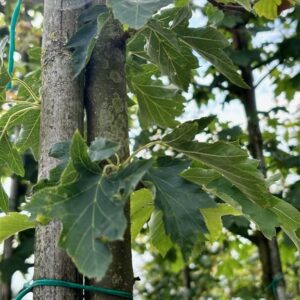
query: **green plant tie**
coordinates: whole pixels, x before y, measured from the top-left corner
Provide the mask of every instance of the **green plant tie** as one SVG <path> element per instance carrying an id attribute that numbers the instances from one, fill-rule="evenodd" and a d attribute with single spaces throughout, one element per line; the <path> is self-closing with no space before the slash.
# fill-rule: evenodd
<path id="1" fill-rule="evenodd" d="M 18 0 L 12 15 L 11 23 L 10 28 L 10 43 L 9 48 L 8 67 L 8 73 L 11 77 L 12 76 L 14 68 L 14 59 L 15 47 L 16 31 L 16 27 L 20 12 L 22 1 L 23 0 Z M 12 88 L 12 84 L 13 83 L 9 82 L 6 87 L 7 89 L 11 89 Z"/>
<path id="2" fill-rule="evenodd" d="M 98 287 L 85 285 L 69 282 L 59 280 L 49 279 L 41 279 L 33 281 L 31 283 L 27 283 L 25 284 L 23 289 L 18 295 L 15 299 L 15 300 L 19 300 L 23 299 L 24 296 L 31 292 L 32 292 L 33 288 L 41 286 L 54 286 L 75 289 L 83 290 L 95 293 L 100 293 L 113 296 L 116 296 L 127 299 L 133 299 L 133 295 L 131 293 L 122 291 L 105 288 Z"/>
<path id="3" fill-rule="evenodd" d="M 276 274 L 275 274 L 272 281 L 266 288 L 266 290 L 267 290 L 271 289 L 274 295 L 276 295 L 276 289 L 279 282 L 283 280 L 283 278 L 284 278 L 282 273 L 278 273 Z"/>

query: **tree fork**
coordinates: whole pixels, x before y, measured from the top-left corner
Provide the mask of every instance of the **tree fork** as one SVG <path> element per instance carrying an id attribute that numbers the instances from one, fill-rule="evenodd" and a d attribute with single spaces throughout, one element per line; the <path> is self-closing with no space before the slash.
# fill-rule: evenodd
<path id="1" fill-rule="evenodd" d="M 77 21 L 78 11 L 64 11 L 61 9 L 64 0 L 45 0 L 44 5 L 44 24 L 42 54 L 42 100 L 41 137 L 39 167 L 39 179 L 47 178 L 51 169 L 56 166 L 57 161 L 48 155 L 50 149 L 55 143 L 63 141 L 70 140 L 73 134 L 76 129 L 83 130 L 83 85 L 80 79 L 73 80 L 71 55 L 64 45 L 75 31 L 77 26 Z M 45 226 L 38 226 L 36 230 L 35 253 L 35 270 L 34 279 L 59 279 L 74 282 L 78 282 L 79 276 L 74 265 L 71 260 L 64 251 L 60 250 L 57 245 L 61 227 L 59 222 L 54 221 Z M 82 293 L 74 290 L 57 287 L 39 287 L 34 289 L 34 300 L 60 300 L 79 299 Z"/>
<path id="2" fill-rule="evenodd" d="M 87 130 L 88 142 L 92 142 L 95 138 L 100 136 L 120 143 L 121 146 L 118 154 L 122 162 L 129 156 L 128 127 L 127 102 L 126 77 L 125 74 L 126 49 L 126 38 L 119 22 L 111 19 L 104 27 L 95 47 L 89 64 L 86 73 L 86 78 L 85 101 L 87 116 Z M 113 261 L 105 277 L 99 282 L 91 280 L 91 284 L 124 291 L 132 292 L 134 282 L 132 264 L 130 226 L 128 226 L 124 236 L 124 240 L 111 243 L 109 244 L 113 257 Z M 120 299 L 120 297 L 96 294 L 91 294 L 88 299 L 97 300 L 105 300 Z M 130 224 L 130 204 L 129 201 L 125 208 L 125 213 L 128 220 L 128 224 Z"/>
<path id="3" fill-rule="evenodd" d="M 259 122 L 258 114 L 257 110 L 255 88 L 251 66 L 247 67 L 241 67 L 242 77 L 251 89 L 245 90 L 241 93 L 242 102 L 244 106 L 247 118 L 247 123 L 249 138 L 249 150 L 254 159 L 258 159 L 260 163 L 260 168 L 264 176 L 266 176 L 266 168 L 263 150 L 263 140 Z M 264 282 L 265 286 L 266 287 L 275 280 L 277 276 L 281 276 L 276 285 L 276 295 L 273 295 L 273 289 L 267 291 L 270 299 L 286 300 L 285 282 L 282 271 L 282 267 L 278 243 L 276 237 L 271 240 L 266 239 L 263 235 L 260 239 L 265 239 L 265 241 L 261 241 L 260 245 L 264 244 L 263 248 L 267 246 L 267 257 L 259 251 L 261 261 L 263 266 L 263 277 L 264 281 L 272 275 L 268 282 Z M 248 49 L 248 42 L 247 40 L 241 31 L 242 29 L 233 30 L 235 49 L 241 50 Z"/>

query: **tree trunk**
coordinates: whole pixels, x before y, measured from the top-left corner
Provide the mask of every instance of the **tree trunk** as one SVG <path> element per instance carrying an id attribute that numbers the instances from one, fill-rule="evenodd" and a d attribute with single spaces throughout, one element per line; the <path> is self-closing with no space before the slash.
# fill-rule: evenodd
<path id="1" fill-rule="evenodd" d="M 88 141 L 91 142 L 97 137 L 101 136 L 113 141 L 119 142 L 121 146 L 119 153 L 121 161 L 128 157 L 129 153 L 128 130 L 127 101 L 127 97 L 125 73 L 125 68 L 126 52 L 125 48 L 126 42 L 122 28 L 118 21 L 112 19 L 104 28 L 96 45 L 86 72 L 86 101 Z M 105 277 L 99 283 L 91 279 L 91 284 L 109 288 L 132 292 L 134 280 L 133 277 L 131 248 L 130 227 L 128 226 L 123 241 L 114 242 L 109 245 L 113 255 L 113 261 Z M 96 294 L 92 294 L 88 296 L 94 300 L 105 300 L 120 299 L 120 297 Z M 130 205 L 129 201 L 125 208 L 125 212 L 129 225 L 130 215 Z"/>
<path id="2" fill-rule="evenodd" d="M 253 158 L 259 159 L 261 172 L 266 176 L 266 169 L 263 151 L 263 140 L 261 131 L 259 121 L 256 103 L 256 97 L 252 71 L 251 67 L 241 67 L 242 76 L 247 84 L 249 85 L 250 89 L 242 91 L 242 100 L 246 113 L 249 138 L 249 150 Z M 262 264 L 266 268 L 263 268 L 263 279 L 266 280 L 269 275 L 271 270 L 272 277 L 270 278 L 268 283 L 264 282 L 265 287 L 274 282 L 276 284 L 275 295 L 272 296 L 273 290 L 268 290 L 267 292 L 270 299 L 286 300 L 285 283 L 282 271 L 282 267 L 277 239 L 275 237 L 271 240 L 267 240 L 263 235 L 261 238 L 266 240 L 261 242 L 261 244 L 266 244 L 268 248 L 268 258 L 262 256 L 260 257 Z M 234 32 L 234 40 L 236 49 L 241 50 L 248 49 L 248 43 L 247 39 L 241 30 L 237 29 Z M 268 261 L 268 267 L 266 262 L 266 258 Z"/>
<path id="3" fill-rule="evenodd" d="M 191 270 L 189 266 L 187 265 L 186 265 L 182 272 L 184 286 L 186 291 L 185 300 L 192 300 L 191 289 L 191 280 L 192 282 L 191 274 Z"/>
<path id="4" fill-rule="evenodd" d="M 11 279 L 9 279 L 9 280 L 1 282 L 0 283 L 0 292 L 1 300 L 10 300 L 12 299 L 11 286 Z M 12 237 L 4 241 L 3 253 L 2 258 L 3 260 L 8 259 L 11 257 L 13 248 L 12 247 L 13 239 Z"/>
<path id="5" fill-rule="evenodd" d="M 16 211 L 18 205 L 17 202 L 21 190 L 20 187 L 20 180 L 17 176 L 13 176 L 12 179 L 10 190 L 9 201 L 9 211 Z M 1 300 L 11 300 L 12 298 L 11 283 L 11 278 L 6 282 L 4 282 L 0 284 L 0 290 Z M 10 237 L 9 239 L 5 240 L 4 244 L 3 253 L 3 260 L 11 258 L 13 250 L 13 242 L 14 238 Z"/>
<path id="6" fill-rule="evenodd" d="M 42 56 L 42 106 L 40 155 L 39 166 L 39 179 L 47 178 L 50 170 L 57 164 L 56 160 L 48 156 L 49 150 L 55 143 L 63 141 L 70 140 L 73 134 L 76 129 L 82 130 L 83 126 L 83 86 L 80 78 L 73 81 L 71 55 L 64 47 L 65 44 L 76 29 L 78 11 L 62 11 L 62 5 L 64 0 L 45 0 L 44 7 L 44 20 Z M 75 267 L 66 253 L 58 248 L 57 243 L 61 228 L 59 222 L 54 221 L 45 226 L 38 226 L 36 230 L 35 255 L 35 271 L 34 278 L 37 279 L 45 278 L 50 279 L 57 279 L 75 282 L 80 278 Z M 59 287 L 39 287 L 34 289 L 34 300 L 65 300 L 78 299 L 82 292 Z"/>

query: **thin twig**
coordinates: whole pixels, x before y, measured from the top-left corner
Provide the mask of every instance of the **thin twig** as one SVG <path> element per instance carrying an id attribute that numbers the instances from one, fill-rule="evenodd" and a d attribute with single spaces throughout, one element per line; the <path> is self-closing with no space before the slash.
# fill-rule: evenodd
<path id="1" fill-rule="evenodd" d="M 208 0 L 208 2 L 212 4 L 214 6 L 220 9 L 221 10 L 228 11 L 243 12 L 247 12 L 247 10 L 243 7 L 239 5 L 229 5 L 220 3 L 215 0 Z"/>
<path id="2" fill-rule="evenodd" d="M 282 62 L 278 62 L 275 66 L 264 75 L 254 86 L 254 90 L 255 89 L 269 76 L 281 63 Z"/>

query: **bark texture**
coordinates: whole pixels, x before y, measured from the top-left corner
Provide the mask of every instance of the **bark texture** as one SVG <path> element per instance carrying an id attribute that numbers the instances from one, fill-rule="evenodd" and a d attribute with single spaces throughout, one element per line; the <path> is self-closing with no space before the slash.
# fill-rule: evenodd
<path id="1" fill-rule="evenodd" d="M 119 153 L 120 159 L 123 160 L 129 155 L 128 132 L 127 99 L 125 72 L 125 56 L 126 52 L 125 47 L 126 43 L 122 29 L 118 21 L 114 20 L 110 20 L 103 30 L 99 39 L 96 45 L 86 73 L 86 102 L 88 141 L 91 142 L 97 137 L 101 136 L 113 141 L 119 142 L 121 146 Z M 134 284 L 132 265 L 131 247 L 130 228 L 128 227 L 124 236 L 124 240 L 111 243 L 110 246 L 113 256 L 113 261 L 106 275 L 101 282 L 96 282 L 92 279 L 91 284 L 109 288 L 131 292 Z M 120 299 L 120 297 L 96 294 L 91 294 L 88 299 L 97 300 L 105 300 Z M 125 209 L 125 213 L 129 224 L 130 212 L 130 205 L 128 201 Z"/>
<path id="2" fill-rule="evenodd" d="M 50 170 L 57 164 L 56 160 L 48 156 L 50 148 L 56 143 L 62 141 L 70 140 L 75 130 L 83 128 L 83 86 L 80 79 L 73 80 L 73 76 L 71 58 L 71 54 L 65 49 L 64 45 L 76 29 L 78 12 L 74 11 L 62 11 L 63 0 L 45 0 L 44 5 L 44 23 L 42 55 L 42 100 L 41 139 L 41 151 L 39 163 L 39 179 L 47 178 Z M 58 248 L 57 243 L 61 228 L 59 222 L 52 222 L 46 226 L 39 226 L 36 230 L 35 255 L 35 279 L 45 278 L 52 279 L 59 279 L 74 282 L 78 280 L 78 274 L 75 267 L 65 252 Z M 34 289 L 34 300 L 65 300 L 78 299 L 80 292 L 73 290 L 55 287 L 40 287 Z"/>
<path id="3" fill-rule="evenodd" d="M 260 168 L 265 177 L 266 175 L 266 168 L 263 150 L 263 140 L 259 122 L 256 101 L 256 96 L 252 70 L 250 66 L 241 68 L 242 76 L 247 84 L 249 85 L 250 89 L 241 91 L 241 97 L 245 110 L 247 118 L 247 123 L 249 138 L 249 150 L 254 159 L 258 159 L 260 163 Z M 258 245 L 259 249 L 260 258 L 263 268 L 263 281 L 265 287 L 269 286 L 272 281 L 277 280 L 276 282 L 275 296 L 272 289 L 267 289 L 267 295 L 268 299 L 286 300 L 285 282 L 282 271 L 282 267 L 278 243 L 276 237 L 271 240 L 266 239 L 265 237 L 261 235 L 261 240 Z M 244 50 L 249 48 L 248 42 L 247 38 L 242 29 L 237 29 L 233 31 L 235 47 L 239 50 Z"/>

